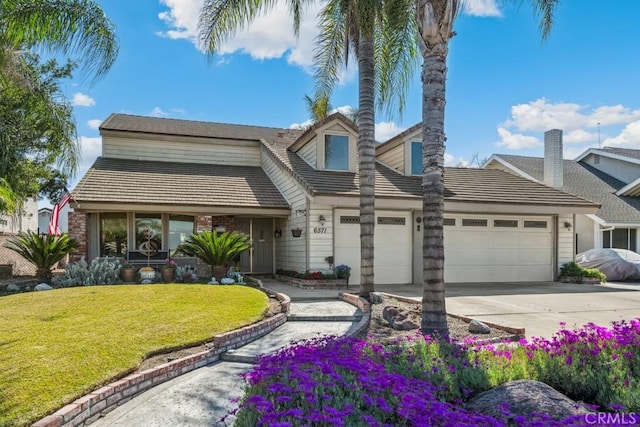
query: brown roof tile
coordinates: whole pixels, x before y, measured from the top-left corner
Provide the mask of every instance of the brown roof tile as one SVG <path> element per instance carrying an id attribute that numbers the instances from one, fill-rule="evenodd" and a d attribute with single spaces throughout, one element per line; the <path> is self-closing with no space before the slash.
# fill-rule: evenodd
<path id="1" fill-rule="evenodd" d="M 78 202 L 142 203 L 155 204 L 176 204 L 196 206 L 231 206 L 265 208 L 289 208 L 289 205 L 263 170 L 259 167 L 195 164 L 114 159 L 99 157 L 73 191 L 74 199 Z"/>

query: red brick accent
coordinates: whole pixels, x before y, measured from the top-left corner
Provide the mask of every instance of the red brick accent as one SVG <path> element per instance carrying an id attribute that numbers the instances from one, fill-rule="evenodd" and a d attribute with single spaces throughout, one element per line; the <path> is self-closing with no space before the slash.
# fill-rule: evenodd
<path id="1" fill-rule="evenodd" d="M 78 242 L 78 246 L 76 250 L 70 254 L 70 262 L 77 262 L 83 257 L 88 260 L 88 241 L 87 218 L 87 212 L 82 212 L 70 211 L 68 215 L 68 222 L 69 236 Z"/>
<path id="2" fill-rule="evenodd" d="M 235 216 L 212 216 L 211 219 L 213 228 L 220 225 L 225 226 L 227 231 L 234 231 L 238 228 L 236 228 Z"/>
<path id="3" fill-rule="evenodd" d="M 196 232 L 207 231 L 211 231 L 212 229 L 212 217 L 207 215 L 199 215 L 195 217 L 196 225 Z"/>

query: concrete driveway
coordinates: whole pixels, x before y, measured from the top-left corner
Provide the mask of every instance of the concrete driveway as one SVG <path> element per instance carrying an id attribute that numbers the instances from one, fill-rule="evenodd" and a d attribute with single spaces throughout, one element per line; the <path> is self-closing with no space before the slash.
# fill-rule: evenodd
<path id="1" fill-rule="evenodd" d="M 640 285 L 613 284 L 605 285 L 590 285 L 549 282 L 547 283 L 514 283 L 448 284 L 446 290 L 446 302 L 448 312 L 465 315 L 477 319 L 515 327 L 525 327 L 527 337 L 540 336 L 549 337 L 559 329 L 560 322 L 565 322 L 568 328 L 592 322 L 604 326 L 618 320 L 629 320 L 640 316 Z"/>

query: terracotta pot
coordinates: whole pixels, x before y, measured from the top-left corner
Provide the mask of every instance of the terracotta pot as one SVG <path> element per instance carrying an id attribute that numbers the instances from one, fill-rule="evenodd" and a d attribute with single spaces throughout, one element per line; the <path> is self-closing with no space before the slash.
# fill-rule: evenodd
<path id="1" fill-rule="evenodd" d="M 125 282 L 135 282 L 136 280 L 136 268 L 134 267 L 129 267 L 125 268 L 121 268 L 121 273 L 120 271 L 122 281 Z"/>
<path id="2" fill-rule="evenodd" d="M 169 267 L 162 267 L 160 270 L 161 275 L 164 283 L 170 283 L 174 281 L 175 275 L 175 268 Z"/>

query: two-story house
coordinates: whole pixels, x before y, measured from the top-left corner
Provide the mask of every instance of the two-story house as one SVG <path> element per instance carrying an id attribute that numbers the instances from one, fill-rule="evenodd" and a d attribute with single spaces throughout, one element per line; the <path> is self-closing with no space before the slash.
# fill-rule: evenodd
<path id="1" fill-rule="evenodd" d="M 593 201 L 601 206 L 594 214 L 575 214 L 575 252 L 579 253 L 593 248 L 615 248 L 626 249 L 637 252 L 639 248 L 640 204 L 640 150 L 608 147 L 600 148 L 590 148 L 574 160 L 562 160 L 562 133 L 559 129 L 545 133 L 545 157 L 541 158 L 495 154 L 483 166 L 489 169 L 500 169 Z"/>
<path id="2" fill-rule="evenodd" d="M 359 192 L 356 125 L 340 114 L 333 114 L 305 131 L 113 114 L 101 124 L 102 154 L 75 188 L 69 220 L 69 233 L 81 243 L 75 257 L 117 256 L 141 259 L 140 248 L 146 237 L 140 232 L 148 226 L 156 231 L 153 242 L 162 256 L 175 254 L 175 247 L 193 232 L 204 230 L 241 230 L 251 235 L 253 247 L 238 260 L 244 273 L 271 273 L 279 268 L 300 270 L 327 270 L 332 263 L 352 266 L 351 283 L 360 283 Z M 445 175 L 445 278 L 448 282 L 537 281 L 553 280 L 559 266 L 574 258 L 573 220 L 576 215 L 594 215 L 600 207 L 595 203 L 502 170 L 447 168 Z M 376 172 L 375 283 L 422 283 L 422 187 L 417 164 L 421 158 L 420 127 L 416 126 L 376 147 Z M 196 263 L 182 257 L 180 263 Z"/>

